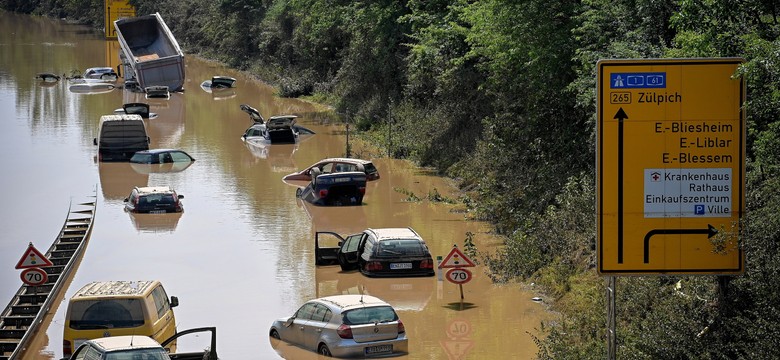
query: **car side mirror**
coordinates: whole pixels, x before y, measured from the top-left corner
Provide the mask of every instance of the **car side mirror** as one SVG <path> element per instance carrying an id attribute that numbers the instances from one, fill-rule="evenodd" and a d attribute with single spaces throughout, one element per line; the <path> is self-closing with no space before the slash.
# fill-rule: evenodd
<path id="1" fill-rule="evenodd" d="M 343 242 L 341 241 L 338 242 L 338 247 L 341 247 L 343 244 Z"/>
<path id="2" fill-rule="evenodd" d="M 171 296 L 170 302 L 170 306 L 172 307 L 176 307 L 180 304 L 179 303 L 178 297 L 174 296 Z"/>
<path id="3" fill-rule="evenodd" d="M 93 145 L 97 145 L 97 139 L 95 138 L 93 138 Z"/>
<path id="4" fill-rule="evenodd" d="M 183 199 L 184 197 L 184 195 L 179 194 L 178 197 L 178 199 Z"/>
<path id="5" fill-rule="evenodd" d="M 295 316 L 291 316 L 293 317 L 288 318 L 286 322 L 284 324 L 285 327 L 290 327 L 292 325 L 295 318 Z"/>
<path id="6" fill-rule="evenodd" d="M 129 198 L 124 198 L 123 202 L 124 201 L 125 202 L 129 202 Z"/>

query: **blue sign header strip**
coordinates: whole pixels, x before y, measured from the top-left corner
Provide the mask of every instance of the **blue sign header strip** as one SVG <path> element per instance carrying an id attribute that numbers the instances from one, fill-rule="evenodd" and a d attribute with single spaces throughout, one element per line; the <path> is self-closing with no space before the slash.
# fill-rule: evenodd
<path id="1" fill-rule="evenodd" d="M 610 73 L 610 89 L 616 89 L 648 88 L 666 88 L 666 72 L 642 72 L 638 73 Z"/>

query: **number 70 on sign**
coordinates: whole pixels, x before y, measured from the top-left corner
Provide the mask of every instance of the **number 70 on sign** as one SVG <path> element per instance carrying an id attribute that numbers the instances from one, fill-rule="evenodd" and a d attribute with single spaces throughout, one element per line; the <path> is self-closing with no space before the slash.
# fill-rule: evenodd
<path id="1" fill-rule="evenodd" d="M 458 284 L 462 284 L 466 283 L 470 281 L 472 277 L 472 273 L 468 270 L 464 268 L 453 268 L 446 272 L 446 276 L 447 280 L 453 283 Z"/>

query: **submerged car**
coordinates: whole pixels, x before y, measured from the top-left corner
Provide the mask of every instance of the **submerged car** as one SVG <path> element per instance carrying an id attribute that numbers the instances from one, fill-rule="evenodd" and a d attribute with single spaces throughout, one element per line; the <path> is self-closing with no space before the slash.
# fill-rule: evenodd
<path id="1" fill-rule="evenodd" d="M 340 357 L 368 357 L 406 354 L 409 348 L 404 325 L 391 305 L 380 299 L 369 295 L 336 295 L 311 300 L 302 305 L 292 316 L 279 319 L 273 322 L 269 334 L 271 338 L 285 341 L 316 352 L 321 355 Z"/>
<path id="2" fill-rule="evenodd" d="M 211 92 L 212 90 L 225 89 L 231 88 L 235 86 L 236 79 L 231 77 L 223 76 L 213 76 L 211 80 L 206 80 L 201 83 L 201 87 L 204 91 Z"/>
<path id="3" fill-rule="evenodd" d="M 145 213 L 156 214 L 174 212 L 183 212 L 183 205 L 180 200 L 184 198 L 184 196 L 176 193 L 171 187 L 163 186 L 156 187 L 135 187 L 131 192 L 128 198 L 124 199 L 126 210 L 133 213 Z"/>
<path id="4" fill-rule="evenodd" d="M 140 116 L 145 119 L 152 119 L 157 117 L 157 114 L 150 112 L 150 105 L 146 103 L 141 103 L 138 102 L 134 103 L 129 103 L 123 104 L 122 108 L 115 109 L 113 114 L 136 114 Z"/>
<path id="5" fill-rule="evenodd" d="M 315 232 L 315 263 L 319 265 L 338 264 L 342 270 L 351 270 L 358 269 L 363 275 L 375 277 L 392 276 L 431 276 L 435 275 L 433 259 L 426 244 L 420 235 L 411 228 L 369 228 L 360 233 L 345 237 L 333 232 Z M 335 236 L 338 240 L 338 246 L 334 247 L 320 246 L 326 241 L 320 237 Z"/>
<path id="6" fill-rule="evenodd" d="M 265 123 L 255 123 L 245 131 L 242 137 L 244 141 L 251 142 L 258 142 L 272 144 L 283 144 L 296 143 L 300 134 L 295 126 L 295 115 L 281 115 L 269 118 Z"/>
<path id="7" fill-rule="evenodd" d="M 249 115 L 253 123 L 242 135 L 242 140 L 248 143 L 259 144 L 283 144 L 298 143 L 300 135 L 311 135 L 315 133 L 311 130 L 296 124 L 297 115 L 283 115 L 273 116 L 266 120 L 255 108 L 245 104 L 241 104 L 240 109 Z"/>
<path id="8" fill-rule="evenodd" d="M 82 77 L 85 79 L 95 79 L 107 81 L 116 81 L 119 76 L 115 70 L 111 67 L 94 67 L 86 69 Z"/>
<path id="9" fill-rule="evenodd" d="M 319 171 L 316 167 L 312 172 L 312 180 L 303 188 L 296 189 L 296 196 L 315 205 L 332 206 L 362 205 L 363 200 L 366 190 L 366 174 L 362 172 L 346 172 L 326 174 L 318 174 Z"/>
<path id="10" fill-rule="evenodd" d="M 300 171 L 289 174 L 282 178 L 283 181 L 311 181 L 312 169 L 318 169 L 319 173 L 323 174 L 327 173 L 348 172 L 364 172 L 368 181 L 378 180 L 380 177 L 379 173 L 372 161 L 352 158 L 327 158 L 321 160 L 314 164 Z"/>
<path id="11" fill-rule="evenodd" d="M 218 360 L 216 348 L 216 327 L 204 327 L 181 331 L 160 343 L 147 336 L 137 335 L 109 336 L 86 341 L 77 348 L 71 356 L 62 359 L 79 360 L 94 359 L 109 360 Z M 211 339 L 209 345 L 202 351 L 170 353 L 166 350 L 169 343 L 175 341 L 180 337 L 187 335 L 207 331 L 211 333 Z"/>
<path id="12" fill-rule="evenodd" d="M 138 151 L 131 157 L 130 161 L 131 163 L 146 164 L 157 164 L 195 161 L 195 159 L 184 151 L 177 149 L 149 149 L 151 150 Z"/>

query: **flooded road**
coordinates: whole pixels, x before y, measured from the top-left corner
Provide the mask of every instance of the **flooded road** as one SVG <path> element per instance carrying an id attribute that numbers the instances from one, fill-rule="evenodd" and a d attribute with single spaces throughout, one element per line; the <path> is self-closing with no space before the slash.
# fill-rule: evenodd
<path id="1" fill-rule="evenodd" d="M 66 300 L 83 285 L 93 281 L 159 279 L 180 304 L 175 310 L 179 330 L 203 326 L 217 326 L 218 352 L 222 359 L 315 359 L 317 355 L 283 343 L 271 343 L 267 332 L 274 319 L 291 315 L 303 302 L 318 296 L 365 293 L 382 298 L 397 308 L 407 330 L 410 353 L 400 359 L 532 359 L 537 351 L 531 336 L 549 316 L 542 304 L 531 301 L 535 295 L 514 286 L 493 286 L 481 267 L 472 268 L 474 279 L 463 286 L 464 300 L 461 304 L 459 286 L 433 278 L 369 279 L 355 272 L 340 272 L 338 266 L 314 267 L 313 245 L 315 230 L 357 233 L 368 227 L 412 227 L 426 240 L 434 256 L 445 256 L 456 243 L 460 248 L 470 231 L 479 250 L 488 251 L 501 243 L 489 235 L 489 224 L 468 221 L 449 204 L 406 200 L 410 192 L 424 199 L 431 190 L 455 199 L 457 195 L 445 179 L 435 177 L 403 161 L 373 157 L 382 179 L 368 184 L 363 206 L 330 208 L 313 206 L 296 200 L 295 187 L 282 182 L 280 177 L 327 157 L 345 156 L 344 128 L 320 107 L 300 100 L 275 98 L 272 89 L 228 68 L 187 56 L 185 92 L 173 94 L 169 100 L 149 99 L 119 89 L 99 94 L 71 93 L 66 80 L 44 85 L 34 78 L 38 72 L 68 73 L 96 66 L 117 65 L 116 44 L 84 28 L 47 19 L 0 13 L 0 110 L 2 114 L 0 137 L 0 197 L 3 201 L 0 223 L 5 234 L 0 239 L 0 295 L 4 306 L 22 283 L 14 266 L 31 241 L 40 251 L 48 248 L 58 233 L 70 204 L 96 194 L 98 203 L 93 232 L 85 253 L 62 300 L 56 302 L 45 330 L 25 359 L 60 359 Z M 94 142 L 100 117 L 131 101 L 148 102 L 158 117 L 146 121 L 152 148 L 180 148 L 198 160 L 188 167 L 167 167 L 121 163 L 96 163 Z M 317 133 L 296 145 L 250 146 L 241 141 L 242 132 L 252 123 L 238 105 L 249 104 L 265 115 L 297 114 L 299 123 Z M 125 213 L 123 201 L 134 186 L 170 185 L 184 196 L 182 214 L 150 215 Z M 236 77 L 237 86 L 225 92 L 206 92 L 198 85 L 216 75 Z M 201 344 L 179 343 L 180 350 L 197 349 Z M 371 154 L 358 148 L 356 157 L 372 158 Z"/>

